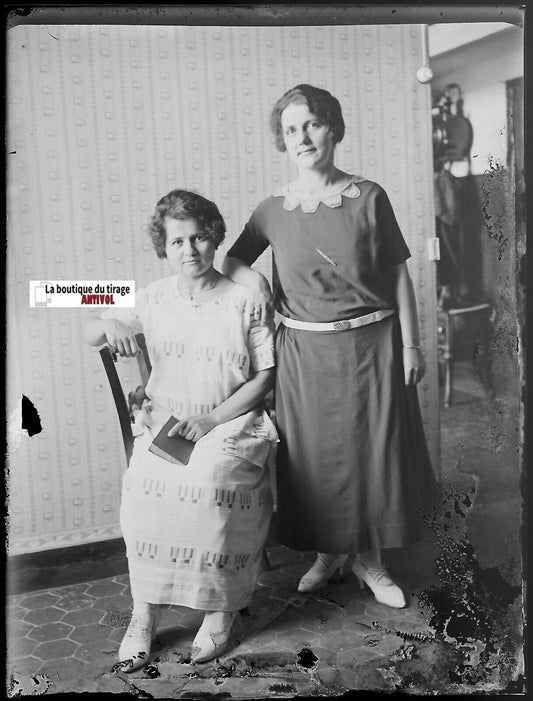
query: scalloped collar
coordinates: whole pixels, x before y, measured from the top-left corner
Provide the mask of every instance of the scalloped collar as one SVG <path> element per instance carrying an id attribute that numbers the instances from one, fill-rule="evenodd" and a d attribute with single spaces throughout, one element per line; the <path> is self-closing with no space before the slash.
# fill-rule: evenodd
<path id="1" fill-rule="evenodd" d="M 284 185 L 273 193 L 273 197 L 284 197 L 283 208 L 288 211 L 292 211 L 300 205 L 303 212 L 310 213 L 314 213 L 318 208 L 321 203 L 331 208 L 342 206 L 342 197 L 348 197 L 353 199 L 360 196 L 361 192 L 356 183 L 364 182 L 367 179 L 362 176 L 354 175 L 347 184 L 343 186 L 340 190 L 323 198 L 315 199 L 302 199 L 295 196 L 290 192 L 288 185 Z"/>

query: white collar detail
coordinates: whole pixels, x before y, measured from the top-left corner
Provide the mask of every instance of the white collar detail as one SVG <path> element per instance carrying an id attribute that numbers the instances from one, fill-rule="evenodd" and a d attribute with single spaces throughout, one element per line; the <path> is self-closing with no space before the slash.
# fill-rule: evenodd
<path id="1" fill-rule="evenodd" d="M 283 208 L 287 211 L 292 211 L 300 205 L 303 212 L 308 213 L 314 213 L 318 208 L 321 203 L 331 208 L 342 206 L 342 197 L 348 197 L 354 199 L 360 196 L 361 192 L 356 183 L 364 182 L 367 179 L 362 176 L 354 175 L 347 184 L 342 187 L 339 191 L 322 198 L 314 199 L 302 199 L 295 196 L 290 192 L 288 185 L 282 186 L 273 193 L 273 197 L 284 197 Z"/>

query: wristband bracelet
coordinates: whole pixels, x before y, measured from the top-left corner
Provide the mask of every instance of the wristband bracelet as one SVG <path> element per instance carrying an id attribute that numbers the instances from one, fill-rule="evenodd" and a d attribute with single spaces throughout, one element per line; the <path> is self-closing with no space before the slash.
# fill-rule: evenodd
<path id="1" fill-rule="evenodd" d="M 419 345 L 404 345 L 403 348 L 408 349 L 419 349 L 422 347 Z"/>

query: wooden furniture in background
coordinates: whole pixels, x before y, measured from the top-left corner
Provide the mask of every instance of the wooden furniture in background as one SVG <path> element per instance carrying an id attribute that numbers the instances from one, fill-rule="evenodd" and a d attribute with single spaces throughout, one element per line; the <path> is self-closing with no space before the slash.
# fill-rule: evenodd
<path id="1" fill-rule="evenodd" d="M 438 352 L 439 370 L 444 369 L 444 407 L 452 406 L 453 399 L 454 363 L 459 360 L 473 360 L 481 381 L 488 394 L 492 395 L 492 385 L 487 355 L 487 351 L 495 316 L 493 308 L 488 302 L 474 305 L 437 311 L 438 331 Z"/>

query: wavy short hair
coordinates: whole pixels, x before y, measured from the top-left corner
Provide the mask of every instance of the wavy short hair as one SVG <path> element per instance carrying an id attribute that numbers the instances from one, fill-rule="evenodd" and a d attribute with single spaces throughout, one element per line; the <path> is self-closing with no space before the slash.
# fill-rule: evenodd
<path id="1" fill-rule="evenodd" d="M 204 233 L 211 238 L 217 248 L 225 238 L 226 226 L 223 218 L 216 204 L 199 194 L 189 190 L 177 189 L 170 192 L 159 200 L 154 213 L 149 221 L 148 232 L 158 257 L 162 259 L 166 258 L 166 227 L 165 222 L 166 218 L 178 220 L 193 220 L 197 222 Z"/>
<path id="2" fill-rule="evenodd" d="M 306 84 L 300 84 L 289 90 L 277 101 L 271 113 L 270 124 L 275 140 L 276 148 L 283 153 L 287 149 L 284 142 L 281 121 L 282 112 L 292 103 L 307 104 L 309 110 L 319 118 L 323 124 L 328 126 L 334 137 L 334 144 L 339 142 L 344 138 L 345 126 L 341 106 L 338 100 L 326 90 Z"/>

